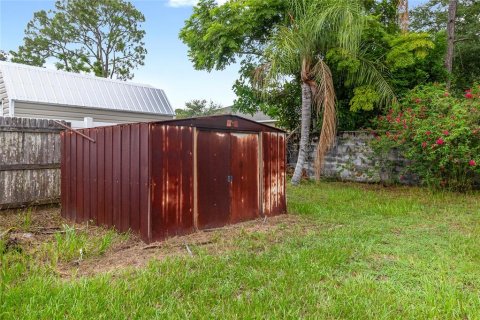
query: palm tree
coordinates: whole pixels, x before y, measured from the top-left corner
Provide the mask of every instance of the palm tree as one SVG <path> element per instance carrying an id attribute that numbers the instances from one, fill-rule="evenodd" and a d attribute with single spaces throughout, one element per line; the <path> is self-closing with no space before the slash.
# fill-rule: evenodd
<path id="1" fill-rule="evenodd" d="M 335 93 L 332 74 L 326 62 L 326 55 L 333 50 L 347 59 L 355 59 L 358 65 L 355 71 L 348 74 L 348 81 L 361 85 L 368 85 L 374 87 L 383 102 L 394 96 L 392 90 L 374 64 L 363 58 L 361 50 L 361 36 L 367 20 L 367 16 L 362 5 L 354 0 L 290 0 L 290 23 L 279 28 L 266 52 L 267 62 L 257 70 L 256 81 L 261 87 L 264 93 L 268 95 L 268 89 L 291 76 L 300 76 L 302 92 L 301 123 L 301 135 L 299 152 L 295 170 L 292 179 L 292 184 L 296 185 L 300 182 L 309 144 L 310 134 L 312 104 L 314 105 L 317 115 L 322 117 L 320 136 L 316 152 L 315 167 L 316 178 L 319 179 L 324 156 L 332 145 L 336 135 L 336 120 Z"/>

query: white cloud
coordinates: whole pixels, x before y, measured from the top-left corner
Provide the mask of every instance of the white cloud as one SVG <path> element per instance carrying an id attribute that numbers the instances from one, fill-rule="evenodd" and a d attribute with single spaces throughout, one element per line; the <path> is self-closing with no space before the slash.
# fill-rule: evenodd
<path id="1" fill-rule="evenodd" d="M 168 5 L 172 7 L 195 6 L 198 1 L 199 0 L 168 0 Z M 221 5 L 228 1 L 229 0 L 217 0 L 216 2 Z"/>

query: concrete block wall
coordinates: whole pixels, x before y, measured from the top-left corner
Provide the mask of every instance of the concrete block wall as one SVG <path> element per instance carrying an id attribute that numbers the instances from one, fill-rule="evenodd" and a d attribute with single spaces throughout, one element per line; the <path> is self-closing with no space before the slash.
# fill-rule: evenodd
<path id="1" fill-rule="evenodd" d="M 363 131 L 356 131 L 354 132 L 340 132 L 334 145 L 325 157 L 322 173 L 322 177 L 345 181 L 366 182 L 385 182 L 398 181 L 408 184 L 413 184 L 416 182 L 414 177 L 402 174 L 407 162 L 396 150 L 392 150 L 386 159 L 381 159 L 373 150 L 369 143 L 375 138 L 370 133 Z M 309 177 L 314 178 L 314 163 L 317 141 L 316 137 L 310 145 L 309 151 L 308 160 L 304 167 Z M 289 143 L 288 148 L 288 163 L 290 167 L 294 167 L 297 159 L 298 143 Z"/>

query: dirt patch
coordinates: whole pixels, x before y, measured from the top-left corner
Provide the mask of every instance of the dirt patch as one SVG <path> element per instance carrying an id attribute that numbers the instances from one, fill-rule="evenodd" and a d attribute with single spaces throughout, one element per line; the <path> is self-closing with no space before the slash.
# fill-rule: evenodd
<path id="1" fill-rule="evenodd" d="M 127 268 L 139 268 L 143 267 L 153 260 L 159 260 L 174 256 L 195 256 L 201 251 L 213 254 L 220 254 L 246 245 L 255 250 L 263 250 L 270 245 L 282 241 L 290 234 L 307 234 L 311 232 L 317 232 L 322 226 L 312 223 L 308 218 L 291 215 L 280 215 L 280 216 L 258 219 L 207 231 L 199 231 L 192 234 L 170 238 L 164 241 L 147 244 L 134 235 L 116 238 L 102 255 L 68 262 L 58 262 L 56 269 L 61 277 L 68 279 L 73 277 L 88 276 L 101 273 L 115 273 Z M 73 224 L 61 218 L 59 207 L 35 208 L 28 213 L 24 210 L 20 211 L 0 212 L 0 234 L 18 248 L 26 252 L 34 255 L 43 244 L 55 241 L 55 235 L 63 232 L 63 226 L 67 224 L 80 231 L 85 232 L 92 238 L 98 238 L 110 231 L 105 228 L 84 224 Z M 37 262 L 42 263 L 39 257 Z"/>
<path id="2" fill-rule="evenodd" d="M 285 234 L 294 229 L 307 229 L 306 221 L 296 216 L 282 215 L 265 219 L 254 220 L 207 231 L 199 231 L 188 235 L 173 237 L 163 241 L 147 244 L 138 239 L 132 240 L 111 250 L 102 256 L 83 261 L 77 265 L 62 265 L 59 271 L 64 277 L 79 276 L 87 276 L 102 273 L 113 273 L 128 268 L 140 268 L 146 266 L 151 260 L 161 260 L 168 257 L 183 256 L 196 256 L 198 251 L 205 251 L 211 254 L 218 254 L 236 249 L 241 241 L 255 240 L 256 237 L 269 236 L 264 240 L 270 243 L 278 242 Z"/>
<path id="3" fill-rule="evenodd" d="M 7 241 L 7 244 L 14 242 L 23 248 L 34 247 L 40 243 L 51 239 L 53 235 L 61 229 L 63 224 L 68 223 L 61 216 L 59 206 L 44 206 L 25 209 L 13 210 L 6 210 L 0 211 L 0 240 Z"/>
<path id="4" fill-rule="evenodd" d="M 32 228 L 40 229 L 55 228 L 60 226 L 64 223 L 68 223 L 60 216 L 60 207 L 51 205 L 50 206 L 34 207 L 25 209 L 11 210 L 0 210 L 0 231 L 10 228 L 13 228 L 17 230 L 26 230 Z"/>

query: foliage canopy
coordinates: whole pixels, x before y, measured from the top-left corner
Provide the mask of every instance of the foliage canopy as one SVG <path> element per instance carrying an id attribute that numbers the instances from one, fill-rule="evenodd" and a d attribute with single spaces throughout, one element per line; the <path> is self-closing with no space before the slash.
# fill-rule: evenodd
<path id="1" fill-rule="evenodd" d="M 31 65 L 42 66 L 48 61 L 53 60 L 58 69 L 74 72 L 91 72 L 98 76 L 108 78 L 131 79 L 134 75 L 132 70 L 143 63 L 147 52 L 143 39 L 146 33 L 140 26 L 145 20 L 144 15 L 129 2 L 122 0 L 56 0 L 55 9 L 48 11 L 42 10 L 35 13 L 33 19 L 28 23 L 25 31 L 24 44 L 20 46 L 16 52 L 11 52 L 13 56 L 12 61 Z"/>
<path id="2" fill-rule="evenodd" d="M 233 87 L 237 97 L 234 107 L 245 113 L 252 113 L 259 109 L 268 114 L 275 114 L 286 128 L 292 129 L 298 126 L 300 95 L 300 90 L 288 90 L 300 85 L 300 79 L 296 69 L 284 70 L 285 76 L 277 85 L 269 88 L 270 95 L 263 95 L 254 85 L 254 70 L 268 61 L 274 46 L 273 41 L 295 24 L 296 17 L 288 0 L 246 0 L 230 1 L 220 7 L 212 0 L 201 0 L 194 9 L 192 16 L 188 19 L 180 33 L 180 38 L 189 46 L 189 56 L 196 68 L 206 70 L 220 70 L 233 63 L 239 63 L 241 67 L 239 77 Z M 331 69 L 337 100 L 338 117 L 340 129 L 353 129 L 368 125 L 370 117 L 381 112 L 379 101 L 369 100 L 363 107 L 358 104 L 366 98 L 355 96 L 355 92 L 361 93 L 366 87 L 355 90 L 357 86 L 366 85 L 353 81 L 354 75 L 366 61 L 375 62 L 376 69 L 385 75 L 389 75 L 388 80 L 396 93 L 401 94 L 419 84 L 431 81 L 443 80 L 442 63 L 437 53 L 442 47 L 437 44 L 438 40 L 432 35 L 411 33 L 407 35 L 400 34 L 396 21 L 397 0 L 363 0 L 357 4 L 363 8 L 361 32 L 361 38 L 352 43 L 352 47 L 359 45 L 361 49 L 358 55 L 349 56 L 343 51 L 330 45 L 332 41 L 341 40 L 335 38 L 329 27 L 333 20 L 323 24 L 322 36 L 330 40 L 323 41 L 328 48 L 313 48 L 323 54 L 323 58 Z M 327 6 L 332 1 L 324 0 L 308 1 L 293 1 L 301 6 L 307 4 L 317 6 Z M 307 27 L 312 29 L 319 26 L 319 20 L 312 19 L 312 23 Z M 302 30 L 296 30 L 297 38 L 291 41 L 299 41 Z M 317 17 L 323 12 L 317 11 Z M 284 109 L 290 105 L 288 112 Z M 348 5 L 357 3 L 350 1 Z"/>
<path id="3" fill-rule="evenodd" d="M 453 83 L 458 90 L 462 91 L 466 89 L 475 81 L 480 80 L 480 48 L 480 1 L 476 0 L 458 0 L 455 27 L 455 43 L 453 73 Z M 438 35 L 444 42 L 446 32 L 445 32 L 448 19 L 448 0 L 429 0 L 427 3 L 416 8 L 411 13 L 412 21 L 411 25 L 412 29 L 416 31 L 427 32 L 433 35 Z"/>
<path id="4" fill-rule="evenodd" d="M 208 101 L 204 99 L 202 100 L 195 99 L 185 103 L 185 109 L 175 109 L 176 118 L 188 118 L 198 116 L 203 116 L 212 115 L 218 112 L 222 106 L 211 101 L 207 102 Z"/>

